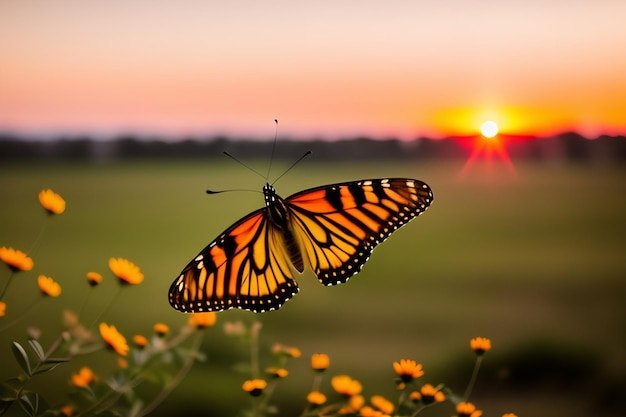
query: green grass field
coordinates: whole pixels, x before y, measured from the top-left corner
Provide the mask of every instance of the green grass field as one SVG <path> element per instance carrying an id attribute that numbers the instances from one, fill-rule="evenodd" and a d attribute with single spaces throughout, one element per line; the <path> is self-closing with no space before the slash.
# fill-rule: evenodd
<path id="1" fill-rule="evenodd" d="M 613 165 L 517 164 L 517 176 L 496 164 L 489 170 L 478 163 L 463 179 L 458 176 L 464 161 L 407 164 L 394 162 L 338 165 L 304 161 L 275 185 L 283 198 L 302 189 L 331 182 L 389 176 L 416 177 L 431 185 L 436 199 L 428 211 L 377 248 L 363 270 L 345 285 L 326 289 L 309 272 L 298 278 L 301 292 L 278 311 L 259 315 L 234 310 L 219 314 L 217 326 L 207 330 L 203 346 L 208 361 L 196 365 L 190 375 L 154 415 L 203 413 L 207 415 L 233 415 L 249 400 L 239 387 L 248 376 L 233 371 L 234 362 L 247 360 L 247 351 L 234 339 L 224 336 L 220 326 L 227 320 L 262 321 L 265 348 L 276 342 L 299 347 L 304 355 L 290 366 L 289 380 L 279 385 L 273 399 L 285 415 L 297 415 L 302 409 L 312 380 L 308 359 L 313 352 L 325 352 L 331 356 L 330 374 L 347 373 L 363 382 L 365 394 L 394 395 L 392 362 L 407 357 L 423 363 L 429 383 L 445 382 L 462 393 L 474 362 L 468 343 L 471 336 L 491 337 L 494 348 L 488 353 L 472 399 L 490 417 L 510 410 L 521 416 L 553 413 L 570 416 L 613 415 L 617 401 L 613 392 L 624 392 L 626 384 L 626 220 L 626 169 Z M 67 212 L 50 219 L 33 255 L 36 269 L 15 279 L 5 299 L 10 308 L 26 308 L 37 296 L 35 274 L 49 274 L 63 286 L 63 297 L 41 303 L 18 325 L 0 334 L 1 380 L 17 374 L 10 352 L 11 340 L 25 341 L 24 328 L 28 323 L 43 328 L 42 343 L 49 343 L 61 330 L 60 306 L 77 309 L 86 293 L 85 272 L 99 271 L 108 279 L 94 292 L 85 314 L 94 316 L 112 300 L 118 288 L 106 265 L 110 257 L 126 257 L 140 266 L 147 279 L 139 286 L 123 290 L 104 320 L 117 325 L 126 336 L 148 332 L 157 320 L 176 327 L 188 319 L 168 306 L 167 288 L 187 262 L 226 227 L 263 203 L 261 193 L 241 192 L 207 196 L 204 189 L 242 188 L 260 190 L 264 180 L 226 159 L 205 161 L 139 162 L 112 164 L 25 164 L 0 166 L 0 245 L 29 250 L 46 219 L 36 197 L 42 188 L 52 188 L 67 200 Z M 40 378 L 53 399 L 82 364 L 72 363 Z M 100 369 L 116 365 L 110 354 L 101 356 Z M 443 408 L 422 415 L 452 415 L 452 408 Z M 266 159 L 250 164 L 265 173 Z M 9 268 L 0 268 L 0 283 L 5 283 Z M 288 164 L 274 163 L 273 174 L 281 172 Z"/>

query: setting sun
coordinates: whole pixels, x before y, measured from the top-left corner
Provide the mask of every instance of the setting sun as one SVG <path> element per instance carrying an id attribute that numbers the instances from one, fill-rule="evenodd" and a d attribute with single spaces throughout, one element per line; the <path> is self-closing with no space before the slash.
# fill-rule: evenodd
<path id="1" fill-rule="evenodd" d="M 484 122 L 481 127 L 481 132 L 484 137 L 488 138 L 492 138 L 496 136 L 498 132 L 498 126 L 495 121 L 489 120 L 485 122 Z"/>
<path id="2" fill-rule="evenodd" d="M 481 135 L 474 134 L 465 138 L 470 140 L 472 144 L 471 152 L 460 174 L 461 177 L 465 176 L 476 161 L 482 160 L 487 169 L 491 169 L 493 161 L 501 161 L 510 171 L 513 176 L 517 176 L 515 169 L 506 149 L 505 142 L 512 137 L 506 133 L 499 135 L 499 125 L 492 119 L 488 119 L 482 123 L 480 130 Z"/>

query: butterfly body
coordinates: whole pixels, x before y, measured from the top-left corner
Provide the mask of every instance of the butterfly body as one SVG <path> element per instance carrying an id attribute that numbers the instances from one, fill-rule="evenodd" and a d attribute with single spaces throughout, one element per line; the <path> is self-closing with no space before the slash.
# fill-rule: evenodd
<path id="1" fill-rule="evenodd" d="M 291 270 L 301 273 L 308 267 L 323 285 L 333 285 L 345 282 L 360 270 L 367 261 L 373 249 L 399 228 L 424 211 L 432 203 L 433 196 L 429 186 L 418 180 L 401 178 L 356 181 L 322 186 L 299 192 L 285 199 L 278 196 L 270 183 L 264 186 L 265 207 L 245 216 L 220 235 L 186 266 L 170 288 L 169 301 L 175 309 L 186 312 L 217 311 L 236 308 L 259 312 L 277 309 L 299 291 Z"/>
<path id="2" fill-rule="evenodd" d="M 283 239 L 283 245 L 290 259 L 292 266 L 301 274 L 304 270 L 304 264 L 298 243 L 291 227 L 289 209 L 286 205 L 284 200 L 276 194 L 274 187 L 267 183 L 263 189 L 268 220 L 273 228 L 281 232 Z"/>

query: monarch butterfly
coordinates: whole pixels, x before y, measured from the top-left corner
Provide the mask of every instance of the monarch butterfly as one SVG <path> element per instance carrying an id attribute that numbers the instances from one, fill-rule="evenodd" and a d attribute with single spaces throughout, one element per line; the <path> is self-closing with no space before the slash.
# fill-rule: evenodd
<path id="1" fill-rule="evenodd" d="M 219 311 L 236 308 L 258 312 L 278 309 L 299 291 L 291 269 L 302 273 L 306 266 L 315 274 L 321 283 L 328 286 L 346 282 L 353 275 L 359 272 L 375 247 L 399 228 L 423 212 L 433 202 L 433 194 L 428 185 L 416 179 L 393 178 L 363 180 L 322 186 L 298 192 L 285 199 L 278 196 L 273 186 L 268 183 L 263 187 L 265 206 L 242 218 L 220 235 L 197 255 L 182 271 L 172 284 L 169 291 L 169 302 L 175 309 L 185 312 Z"/>

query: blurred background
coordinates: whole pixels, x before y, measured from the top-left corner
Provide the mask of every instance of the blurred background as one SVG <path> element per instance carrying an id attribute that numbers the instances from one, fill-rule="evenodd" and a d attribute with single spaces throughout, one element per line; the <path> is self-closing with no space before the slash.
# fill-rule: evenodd
<path id="1" fill-rule="evenodd" d="M 217 326 L 207 330 L 202 347 L 207 356 L 153 415 L 236 415 L 249 398 L 240 388 L 247 376 L 232 369 L 249 355 L 245 347 L 222 332 L 224 322 L 261 320 L 264 352 L 276 342 L 299 347 L 304 356 L 290 365 L 290 378 L 274 394 L 281 415 L 300 415 L 311 383 L 308 356 L 319 351 L 331 355 L 330 375 L 346 373 L 363 382 L 365 395 L 394 395 L 392 362 L 407 357 L 423 363 L 429 383 L 444 382 L 461 394 L 469 378 L 474 358 L 467 345 L 473 336 L 491 337 L 494 348 L 486 357 L 472 400 L 488 415 L 517 414 L 619 415 L 626 387 L 625 327 L 626 174 L 625 59 L 626 35 L 618 29 L 626 14 L 623 2 L 514 2 L 469 1 L 314 4 L 231 2 L 224 6 L 206 2 L 23 2 L 7 0 L 0 4 L 0 246 L 29 249 L 40 232 L 44 216 L 35 196 L 42 188 L 51 188 L 67 199 L 67 212 L 50 220 L 34 256 L 35 270 L 14 280 L 5 301 L 26 308 L 38 295 L 33 276 L 49 273 L 63 286 L 62 299 L 39 302 L 23 321 L 41 327 L 44 345 L 61 331 L 60 306 L 78 308 L 85 294 L 85 272 L 95 270 L 106 276 L 86 313 L 95 316 L 118 292 L 106 266 L 110 257 L 128 257 L 145 272 L 146 282 L 121 293 L 105 318 L 127 336 L 148 331 L 157 320 L 176 328 L 188 319 L 167 304 L 168 286 L 191 258 L 234 221 L 263 204 L 260 194 L 243 192 L 206 196 L 205 189 L 241 188 L 259 190 L 266 181 L 220 154 L 227 150 L 264 175 L 270 165 L 275 118 L 281 119 L 270 179 L 274 179 L 307 149 L 314 152 L 275 185 L 281 197 L 320 184 L 367 178 L 412 176 L 430 184 L 436 199 L 428 211 L 377 248 L 362 272 L 344 285 L 326 289 L 308 272 L 297 279 L 302 291 L 278 311 L 260 315 L 235 310 L 219 314 Z M 27 340 L 22 325 L 0 333 L 1 380 L 18 373 L 10 355 L 11 340 Z M 82 364 L 73 362 L 36 382 L 52 399 L 66 391 L 68 378 Z M 97 372 L 116 366 L 109 353 L 103 351 Z M 454 414 L 451 406 L 425 413 L 430 416 Z"/>

